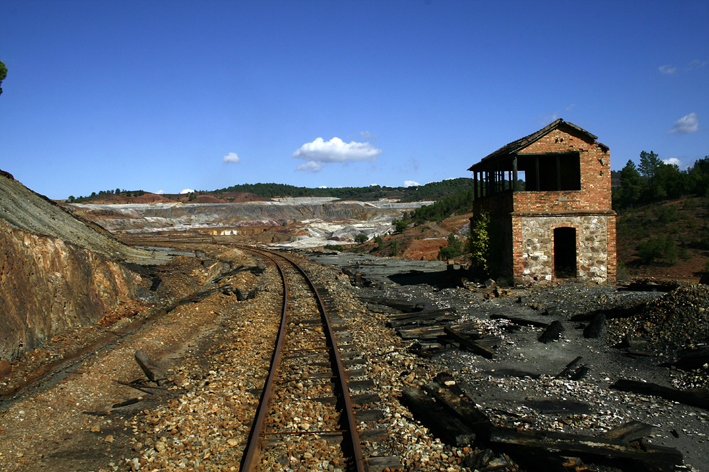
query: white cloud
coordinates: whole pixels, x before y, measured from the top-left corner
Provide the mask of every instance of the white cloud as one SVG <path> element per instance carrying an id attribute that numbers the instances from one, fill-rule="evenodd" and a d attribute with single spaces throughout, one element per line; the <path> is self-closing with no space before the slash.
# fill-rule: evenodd
<path id="1" fill-rule="evenodd" d="M 194 193 L 193 189 L 186 188 L 188 189 L 184 189 L 179 193 L 182 194 Z"/>
<path id="2" fill-rule="evenodd" d="M 663 160 L 663 163 L 670 165 L 676 165 L 681 168 L 682 167 L 682 163 L 679 159 L 675 158 L 671 158 Z"/>
<path id="3" fill-rule="evenodd" d="M 240 159 L 237 154 L 232 152 L 223 157 L 223 163 L 239 163 Z"/>
<path id="4" fill-rule="evenodd" d="M 160 190 L 154 193 L 161 195 L 166 193 L 165 192 L 164 190 Z"/>
<path id="5" fill-rule="evenodd" d="M 709 62 L 705 61 L 704 61 L 695 60 L 691 62 L 686 70 L 691 71 L 705 67 Z"/>
<path id="6" fill-rule="evenodd" d="M 298 166 L 295 170 L 302 170 L 310 172 L 318 172 L 328 164 L 333 163 L 345 163 L 351 161 L 367 161 L 374 162 L 377 156 L 384 152 L 368 143 L 358 143 L 356 142 L 344 143 L 340 138 L 334 137 L 328 142 L 319 137 L 312 142 L 304 144 L 296 151 L 291 156 L 308 161 Z"/>
<path id="7" fill-rule="evenodd" d="M 363 131 L 358 133 L 360 134 L 360 135 L 363 140 L 374 140 L 378 139 L 378 136 L 374 135 L 368 131 Z"/>
<path id="8" fill-rule="evenodd" d="M 302 171 L 315 173 L 320 171 L 326 165 L 322 163 L 314 161 L 310 161 L 303 164 L 298 165 L 295 171 Z"/>
<path id="9" fill-rule="evenodd" d="M 677 67 L 669 64 L 667 64 L 659 67 L 658 68 L 659 71 L 664 74 L 670 75 L 674 75 L 677 71 Z"/>
<path id="10" fill-rule="evenodd" d="M 408 180 L 404 182 L 404 186 L 407 187 L 415 186 L 419 186 L 421 185 L 417 182 L 412 180 Z"/>
<path id="11" fill-rule="evenodd" d="M 675 134 L 687 134 L 695 132 L 699 130 L 699 121 L 697 113 L 691 113 L 675 121 L 672 130 L 668 131 L 668 133 Z"/>

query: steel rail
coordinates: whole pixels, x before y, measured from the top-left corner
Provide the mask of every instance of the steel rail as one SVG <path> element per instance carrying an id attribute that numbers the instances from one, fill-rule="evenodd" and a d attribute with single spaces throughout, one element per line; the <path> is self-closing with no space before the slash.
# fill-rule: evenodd
<path id="1" fill-rule="evenodd" d="M 273 395 L 274 382 L 276 375 L 277 368 L 280 364 L 282 347 L 284 342 L 287 323 L 288 301 L 288 288 L 283 270 L 275 260 L 266 254 L 258 253 L 270 259 L 276 266 L 280 274 L 283 281 L 283 304 L 280 327 L 270 369 L 259 404 L 249 440 L 246 447 L 246 452 L 242 460 L 240 471 L 247 472 L 254 470 L 260 450 L 260 437 L 264 429 L 265 422 Z"/>
<path id="2" fill-rule="evenodd" d="M 333 330 L 322 299 L 313 282 L 303 268 L 288 258 L 280 256 L 292 263 L 307 281 L 316 296 L 323 320 L 327 328 L 327 335 L 332 347 L 332 353 L 335 359 L 334 364 L 337 371 L 337 379 L 344 403 L 345 417 L 345 429 L 349 429 L 351 442 L 350 446 L 355 460 L 355 469 L 359 472 L 364 472 L 364 461 L 361 449 L 361 445 L 354 416 L 354 412 L 349 392 L 349 387 L 346 378 L 344 368 L 335 339 Z"/>
<path id="3" fill-rule="evenodd" d="M 284 291 L 283 309 L 278 337 L 273 357 L 272 366 L 267 379 L 252 430 L 242 462 L 241 472 L 249 472 L 255 470 L 255 462 L 260 451 L 260 439 L 264 431 L 265 421 L 273 394 L 273 386 L 276 373 L 280 364 L 287 323 L 288 297 L 287 282 L 283 271 L 280 265 L 267 251 L 244 247 L 245 250 L 259 254 L 269 259 L 276 265 L 283 281 Z M 326 335 L 331 347 L 332 361 L 337 380 L 336 385 L 340 390 L 343 403 L 344 415 L 344 430 L 349 432 L 348 436 L 350 440 L 349 446 L 354 460 L 354 467 L 357 472 L 365 472 L 365 462 L 363 456 L 347 382 L 345 376 L 345 371 L 329 318 L 323 301 L 313 282 L 303 268 L 290 259 L 282 255 L 277 255 L 290 263 L 304 277 L 315 296 L 321 316 L 326 328 Z"/>

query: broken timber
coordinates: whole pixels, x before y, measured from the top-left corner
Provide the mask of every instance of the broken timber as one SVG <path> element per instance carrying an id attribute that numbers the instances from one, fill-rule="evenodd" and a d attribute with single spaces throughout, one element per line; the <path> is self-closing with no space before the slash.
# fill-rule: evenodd
<path id="1" fill-rule="evenodd" d="M 145 352 L 141 350 L 137 350 L 135 353 L 135 359 L 138 364 L 148 378 L 150 380 L 157 383 L 159 385 L 161 380 L 164 380 L 166 376 L 159 368 L 149 357 Z"/>
<path id="2" fill-rule="evenodd" d="M 684 391 L 651 383 L 624 379 L 620 379 L 611 387 L 619 390 L 662 397 L 668 400 L 674 401 L 688 405 L 698 407 L 709 410 L 709 394 L 706 390 Z"/>
<path id="3" fill-rule="evenodd" d="M 434 434 L 447 444 L 461 446 L 472 444 L 475 440 L 476 435 L 473 430 L 457 417 L 451 415 L 447 415 L 443 407 L 436 402 L 422 390 L 418 389 L 409 389 L 402 392 L 402 401 L 412 412 L 416 418 Z"/>
<path id="4" fill-rule="evenodd" d="M 632 446 L 621 440 L 569 434 L 549 431 L 522 431 L 506 428 L 496 428 L 491 432 L 490 443 L 525 448 L 548 450 L 552 450 L 562 455 L 576 455 L 629 460 L 669 467 L 682 464 L 683 456 L 677 449 L 651 445 L 643 443 L 641 447 Z"/>
<path id="5" fill-rule="evenodd" d="M 579 356 L 572 361 L 558 374 L 553 378 L 558 379 L 579 380 L 590 370 L 583 364 L 577 367 L 577 365 L 583 357 Z"/>
<path id="6" fill-rule="evenodd" d="M 433 324 L 445 321 L 451 321 L 458 318 L 458 316 L 454 314 L 455 310 L 451 308 L 444 309 L 410 313 L 399 315 L 392 315 L 388 317 L 390 321 L 388 323 L 390 327 L 394 328 L 407 325 L 416 324 Z"/>
<path id="7" fill-rule="evenodd" d="M 450 327 L 444 327 L 444 330 L 447 335 L 460 344 L 460 346 L 474 353 L 490 359 L 494 358 L 494 352 L 490 348 L 483 345 L 483 340 L 476 340 L 474 341 L 460 334 Z"/>

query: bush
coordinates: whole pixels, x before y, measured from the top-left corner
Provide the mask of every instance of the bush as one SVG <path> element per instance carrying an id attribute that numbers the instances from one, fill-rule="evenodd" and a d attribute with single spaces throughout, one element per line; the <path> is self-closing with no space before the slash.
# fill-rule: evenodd
<path id="1" fill-rule="evenodd" d="M 344 251 L 344 250 L 343 246 L 339 245 L 331 245 L 329 244 L 324 246 L 324 249 L 337 251 L 340 252 Z"/>
<path id="2" fill-rule="evenodd" d="M 489 214 L 483 213 L 477 216 L 471 224 L 468 239 L 468 250 L 470 254 L 472 265 L 487 274 L 490 270 L 490 232 L 491 220 Z"/>
<path id="3" fill-rule="evenodd" d="M 441 260 L 445 260 L 452 259 L 459 256 L 463 254 L 463 245 L 461 241 L 455 236 L 452 232 L 447 238 L 448 246 L 440 248 L 438 258 Z"/>
<path id="4" fill-rule="evenodd" d="M 395 227 L 396 234 L 397 233 L 403 233 L 408 227 L 408 223 L 402 220 L 393 220 L 392 223 Z"/>
<path id="5" fill-rule="evenodd" d="M 394 241 L 393 243 L 392 241 L 391 248 L 392 256 L 397 256 L 399 252 L 399 243 L 398 241 Z"/>
<path id="6" fill-rule="evenodd" d="M 377 248 L 379 251 L 382 247 L 384 243 L 383 238 L 380 236 L 375 236 L 373 240 L 377 244 Z"/>
<path id="7" fill-rule="evenodd" d="M 656 260 L 662 258 L 665 252 L 665 240 L 661 235 L 656 238 L 652 238 L 646 241 L 642 242 L 638 245 L 638 256 L 642 264 L 646 265 L 650 265 L 656 262 Z"/>
<path id="8" fill-rule="evenodd" d="M 625 266 L 623 262 L 618 262 L 617 267 L 617 272 L 616 277 L 618 282 L 625 282 L 629 280 L 630 279 L 630 275 Z"/>
<path id="9" fill-rule="evenodd" d="M 362 244 L 368 240 L 368 236 L 363 233 L 360 233 L 355 236 L 355 242 L 358 244 Z"/>

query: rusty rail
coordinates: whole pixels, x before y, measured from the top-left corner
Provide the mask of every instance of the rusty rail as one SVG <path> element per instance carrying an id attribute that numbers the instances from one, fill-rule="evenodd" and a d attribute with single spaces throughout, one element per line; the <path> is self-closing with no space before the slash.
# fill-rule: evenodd
<path id="1" fill-rule="evenodd" d="M 264 432 L 266 418 L 268 414 L 273 396 L 275 377 L 281 362 L 282 351 L 287 323 L 288 305 L 288 287 L 285 275 L 279 263 L 272 257 L 273 253 L 260 249 L 241 247 L 241 249 L 266 257 L 275 264 L 282 278 L 284 287 L 283 306 L 278 338 L 272 359 L 271 368 L 268 375 L 247 446 L 243 458 L 240 471 L 249 472 L 255 470 L 261 447 L 261 438 Z M 354 471 L 365 472 L 365 463 L 362 452 L 347 382 L 345 376 L 345 372 L 328 315 L 321 297 L 312 281 L 303 268 L 285 256 L 277 255 L 292 265 L 304 277 L 315 296 L 322 319 L 326 328 L 325 333 L 330 345 L 332 362 L 338 388 L 344 404 L 344 422 L 345 436 L 350 439 L 347 445 L 351 450 L 354 461 Z"/>

